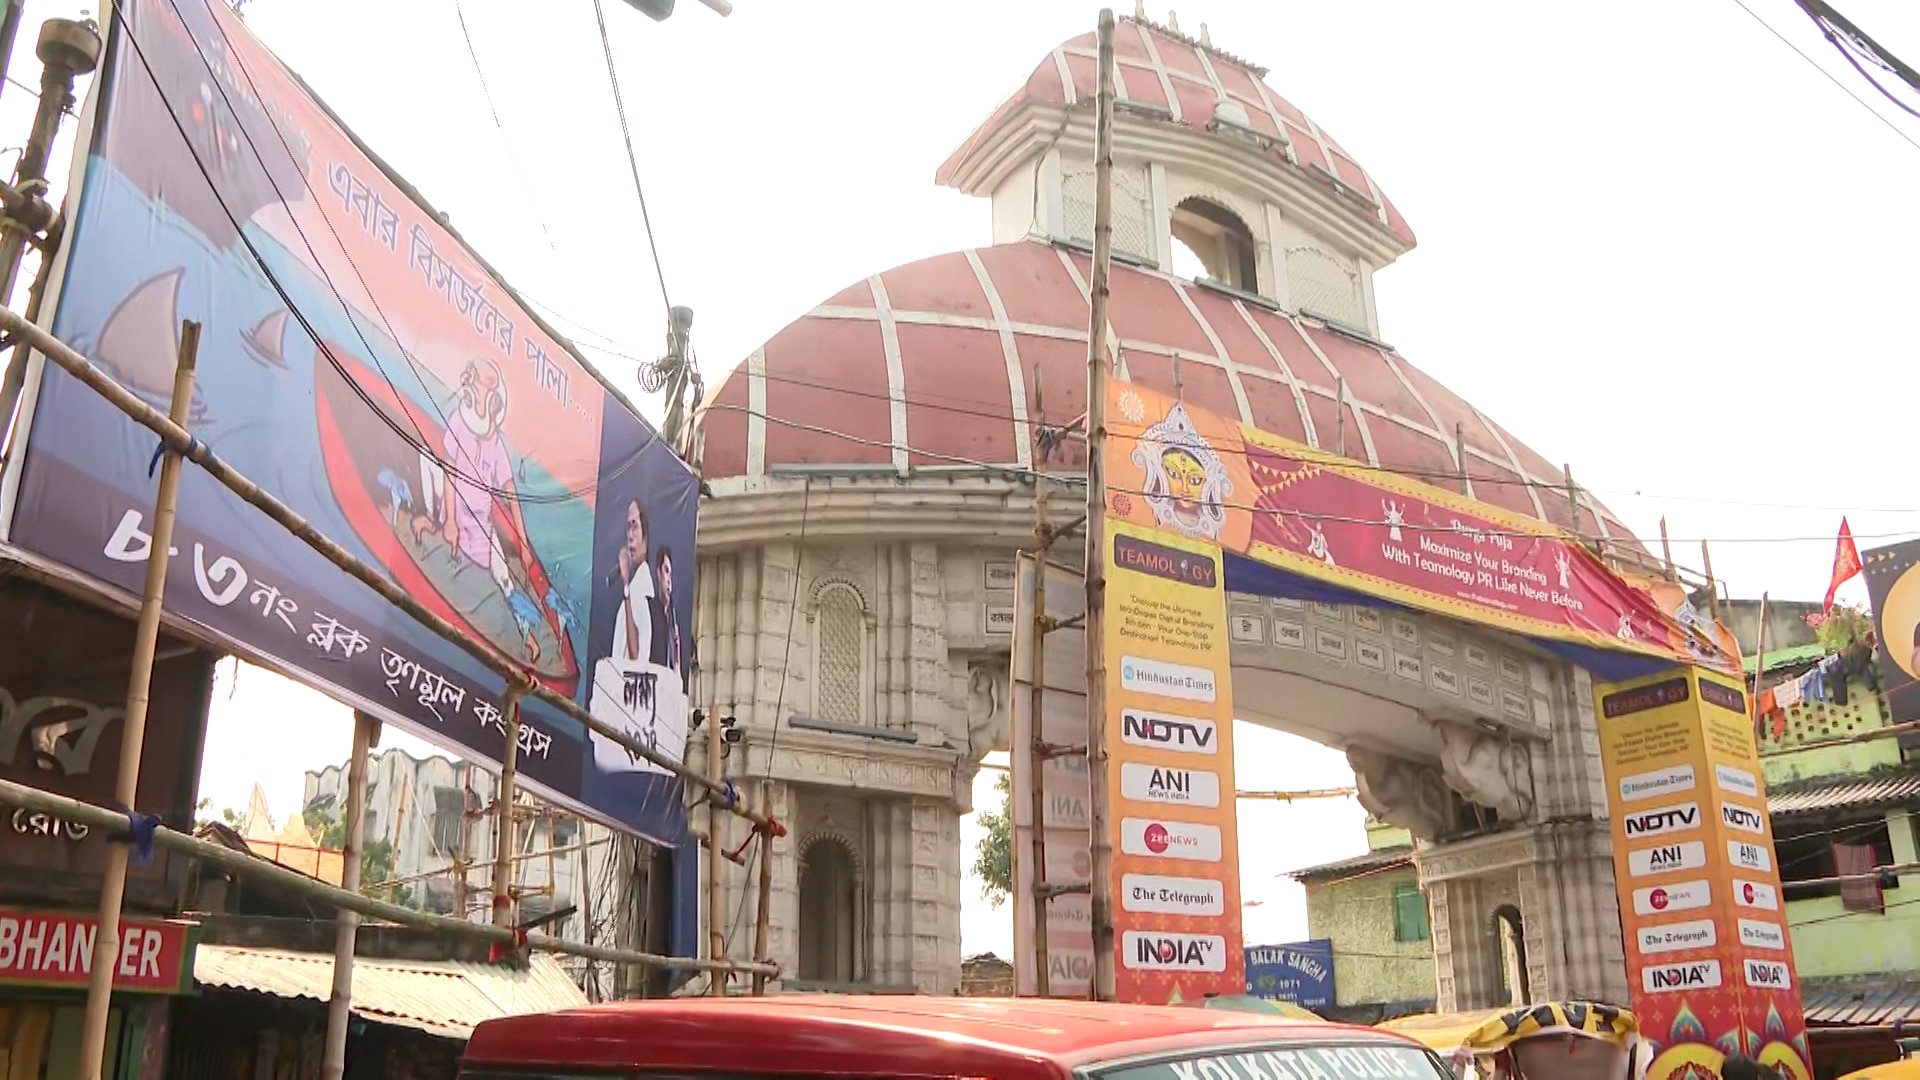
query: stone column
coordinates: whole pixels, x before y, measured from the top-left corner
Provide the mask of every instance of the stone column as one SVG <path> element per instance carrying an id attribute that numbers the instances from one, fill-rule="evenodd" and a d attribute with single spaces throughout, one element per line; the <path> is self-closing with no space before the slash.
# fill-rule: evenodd
<path id="1" fill-rule="evenodd" d="M 879 983 L 889 982 L 893 961 L 890 937 L 892 930 L 889 899 L 894 873 L 895 857 L 891 839 L 891 821 L 887 801 L 876 798 L 865 803 L 867 824 L 869 859 L 867 902 L 869 913 L 868 922 L 867 979 Z"/>
<path id="2" fill-rule="evenodd" d="M 933 544 L 915 543 L 910 550 L 911 657 L 909 714 L 913 730 L 923 746 L 940 745 L 949 720 L 949 708 L 943 692 L 949 658 L 945 631 L 947 616 L 938 546 Z"/>
<path id="3" fill-rule="evenodd" d="M 958 879 L 947 863 L 957 861 L 957 818 L 954 829 L 947 827 L 947 819 L 956 818 L 950 805 L 938 800 L 922 798 L 913 800 L 910 819 L 912 854 L 910 896 L 912 916 L 912 982 L 925 994 L 951 994 L 957 989 L 959 978 L 958 911 L 951 898 L 957 895 Z"/>
<path id="4" fill-rule="evenodd" d="M 802 550 L 797 544 L 765 549 L 758 596 L 757 681 L 753 712 L 755 728 L 768 731 L 785 722 L 785 714 L 791 714 L 805 698 L 804 665 L 791 637 L 804 631 L 794 612 L 798 601 Z"/>
<path id="5" fill-rule="evenodd" d="M 908 551 L 904 546 L 895 544 L 884 549 L 884 557 L 889 565 L 888 576 L 889 593 L 888 618 L 885 630 L 889 638 L 888 655 L 888 708 L 889 726 L 899 729 L 911 728 L 910 683 L 911 654 L 909 632 L 912 602 L 912 569 Z"/>

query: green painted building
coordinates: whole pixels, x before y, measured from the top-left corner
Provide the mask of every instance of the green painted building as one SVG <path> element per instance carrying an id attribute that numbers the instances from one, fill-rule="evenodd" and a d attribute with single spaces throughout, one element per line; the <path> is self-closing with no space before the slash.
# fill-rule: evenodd
<path id="1" fill-rule="evenodd" d="M 1368 823 L 1369 850 L 1365 855 L 1292 872 L 1291 876 L 1305 887 L 1310 937 L 1332 941 L 1336 1006 L 1330 1018 L 1366 1023 L 1434 1009 L 1435 973 L 1428 906 L 1414 865 L 1412 838 L 1406 831 L 1378 823 Z"/>

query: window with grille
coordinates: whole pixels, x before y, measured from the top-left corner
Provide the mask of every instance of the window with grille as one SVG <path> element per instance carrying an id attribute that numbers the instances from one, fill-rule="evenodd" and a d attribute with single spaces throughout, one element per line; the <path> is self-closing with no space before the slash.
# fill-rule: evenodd
<path id="1" fill-rule="evenodd" d="M 1418 885 L 1411 883 L 1401 883 L 1394 886 L 1392 896 L 1394 911 L 1394 941 L 1404 943 L 1427 942 L 1430 937 L 1429 916 L 1425 898 Z"/>
<path id="2" fill-rule="evenodd" d="M 1115 251 L 1147 259 L 1153 258 L 1151 185 L 1144 169 L 1116 165 L 1113 172 L 1113 247 Z M 1096 195 L 1095 172 L 1089 166 L 1062 170 L 1063 219 L 1067 237 L 1084 244 L 1092 244 Z"/>
<path id="3" fill-rule="evenodd" d="M 1298 311 L 1331 319 L 1356 328 L 1366 328 L 1358 272 L 1348 261 L 1311 246 L 1298 246 L 1287 249 L 1285 259 L 1290 299 Z"/>
<path id="4" fill-rule="evenodd" d="M 817 601 L 815 709 L 816 719 L 849 724 L 863 723 L 865 717 L 862 698 L 864 658 L 864 610 L 860 597 L 851 587 L 834 585 L 822 591 Z"/>

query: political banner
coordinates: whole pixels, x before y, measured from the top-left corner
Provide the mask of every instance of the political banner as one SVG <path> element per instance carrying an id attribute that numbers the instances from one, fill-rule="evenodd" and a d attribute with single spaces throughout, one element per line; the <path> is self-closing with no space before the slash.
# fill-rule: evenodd
<path id="1" fill-rule="evenodd" d="M 1248 946 L 1245 950 L 1246 992 L 1252 996 L 1291 1003 L 1312 1011 L 1323 1011 L 1334 1006 L 1336 1002 L 1332 939 L 1312 939 L 1278 946 Z"/>
<path id="2" fill-rule="evenodd" d="M 1116 948 L 1115 985 L 1118 1001 L 1158 1004 L 1245 992 L 1241 929 L 1230 651 L 1220 548 L 1206 540 L 1109 518 L 1104 535 L 1107 562 L 1104 643 L 1106 671 L 1107 826 L 1113 846 L 1111 893 Z"/>
<path id="3" fill-rule="evenodd" d="M 1699 663 L 1736 670 L 1714 636 L 1683 624 L 1645 592 L 1628 585 L 1577 539 L 1542 523 L 1400 476 L 1295 443 L 1132 384 L 1114 383 L 1108 411 L 1108 511 L 1115 519 L 1208 539 L 1235 557 L 1334 589 L 1540 639 L 1659 661 Z"/>
<path id="4" fill-rule="evenodd" d="M 653 430 L 525 307 L 427 205 L 376 160 L 224 4 L 201 0 L 128 0 L 118 5 L 52 331 L 162 412 L 168 407 L 181 319 L 203 326 L 188 426 L 219 455 L 428 608 L 553 690 L 674 760 L 685 753 L 697 480 Z M 183 473 L 166 605 L 236 650 L 468 758 L 496 765 L 505 748 L 501 678 L 392 607 L 191 465 Z M 97 581 L 138 593 L 153 523 L 155 437 L 51 365 L 39 379 L 10 543 Z M 519 776 L 542 796 L 668 846 L 686 842 L 680 782 L 545 704 L 528 701 L 519 742 Z M 261 739 L 296 717 L 260 717 Z M 684 891 L 693 861 L 675 871 Z"/>
<path id="5" fill-rule="evenodd" d="M 1891 722 L 1911 722 L 1920 719 L 1920 689 L 1915 689 L 1920 676 L 1920 540 L 1913 540 L 1865 552 L 1861 559 L 1868 586 L 1876 640 L 1876 658 Z"/>
<path id="6" fill-rule="evenodd" d="M 1646 680 L 1596 686 L 1600 743 L 1613 836 L 1616 877 L 1632 1007 L 1656 1055 L 1649 1075 L 1679 1075 L 1688 1067 L 1716 1076 L 1723 1057 L 1741 1051 L 1799 1080 L 1810 1077 L 1810 1059 L 1760 769 L 1745 692 L 1732 681 L 1698 669 L 1678 669 Z"/>

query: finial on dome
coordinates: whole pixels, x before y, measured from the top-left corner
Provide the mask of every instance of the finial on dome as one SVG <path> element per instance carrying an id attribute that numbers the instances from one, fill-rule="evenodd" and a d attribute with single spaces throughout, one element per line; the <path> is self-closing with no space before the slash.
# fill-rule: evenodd
<path id="1" fill-rule="evenodd" d="M 1199 26 L 1199 38 L 1200 44 L 1204 47 L 1211 48 L 1212 44 L 1210 40 L 1210 36 L 1207 24 L 1203 21 Z"/>
<path id="2" fill-rule="evenodd" d="M 1148 19 L 1145 0 L 1136 0 L 1134 11 L 1134 18 L 1136 22 L 1145 23 Z"/>
<path id="3" fill-rule="evenodd" d="M 1167 17 L 1167 26 L 1170 31 L 1176 35 L 1180 34 L 1179 26 L 1176 12 L 1169 10 Z"/>

